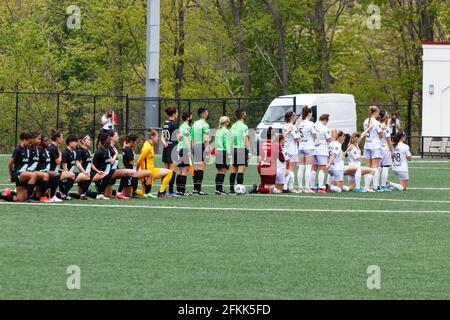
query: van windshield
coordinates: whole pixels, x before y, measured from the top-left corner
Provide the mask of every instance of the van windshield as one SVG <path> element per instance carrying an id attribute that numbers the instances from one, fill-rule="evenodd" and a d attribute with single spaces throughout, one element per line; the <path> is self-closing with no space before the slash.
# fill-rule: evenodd
<path id="1" fill-rule="evenodd" d="M 293 111 L 293 107 L 294 106 L 291 105 L 287 106 L 270 106 L 266 112 L 266 113 L 263 118 L 262 122 L 265 123 L 270 123 L 283 122 L 284 120 L 285 113 L 289 111 Z M 304 106 L 297 106 L 296 109 L 297 117 L 301 116 Z"/>

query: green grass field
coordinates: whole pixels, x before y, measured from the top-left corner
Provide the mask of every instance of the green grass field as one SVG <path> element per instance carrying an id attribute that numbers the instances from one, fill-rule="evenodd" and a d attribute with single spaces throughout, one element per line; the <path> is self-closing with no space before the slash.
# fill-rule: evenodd
<path id="1" fill-rule="evenodd" d="M 60 205 L 21 205 L 0 203 L 0 299 L 429 299 L 450 297 L 450 161 L 415 161 L 410 165 L 411 190 L 404 193 L 395 192 L 370 194 L 332 194 L 220 197 L 216 196 L 100 202 L 71 201 Z M 381 290 L 369 290 L 366 285 L 368 265 L 378 265 L 381 270 Z M 66 268 L 75 264 L 81 268 L 81 290 L 68 290 Z M 8 186 L 6 167 L 8 156 L 0 156 L 0 189 Z M 212 165 L 207 172 L 206 191 L 213 191 L 214 169 Z M 257 181 L 256 168 L 251 166 L 246 177 L 247 186 Z"/>

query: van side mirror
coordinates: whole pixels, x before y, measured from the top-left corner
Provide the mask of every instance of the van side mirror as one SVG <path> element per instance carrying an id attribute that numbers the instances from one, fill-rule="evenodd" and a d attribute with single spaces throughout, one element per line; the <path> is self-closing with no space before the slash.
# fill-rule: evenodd
<path id="1" fill-rule="evenodd" d="M 317 123 L 317 106 L 312 106 L 311 109 L 312 113 L 312 117 L 311 121 L 315 123 L 316 121 Z"/>

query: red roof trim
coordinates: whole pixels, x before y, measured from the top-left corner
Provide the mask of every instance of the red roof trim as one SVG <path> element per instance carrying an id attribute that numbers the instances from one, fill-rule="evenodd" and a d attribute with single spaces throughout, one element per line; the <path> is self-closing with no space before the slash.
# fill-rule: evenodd
<path id="1" fill-rule="evenodd" d="M 426 45 L 450 45 L 450 42 L 424 42 L 421 44 Z"/>

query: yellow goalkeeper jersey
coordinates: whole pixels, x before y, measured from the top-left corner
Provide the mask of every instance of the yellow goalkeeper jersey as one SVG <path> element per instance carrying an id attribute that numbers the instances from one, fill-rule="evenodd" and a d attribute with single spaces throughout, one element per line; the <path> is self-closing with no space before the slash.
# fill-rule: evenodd
<path id="1" fill-rule="evenodd" d="M 146 170 L 150 170 L 154 168 L 155 167 L 154 160 L 154 154 L 155 156 L 154 147 L 149 141 L 146 141 L 143 146 L 141 152 L 139 159 L 137 163 L 137 168 L 140 168 Z"/>

